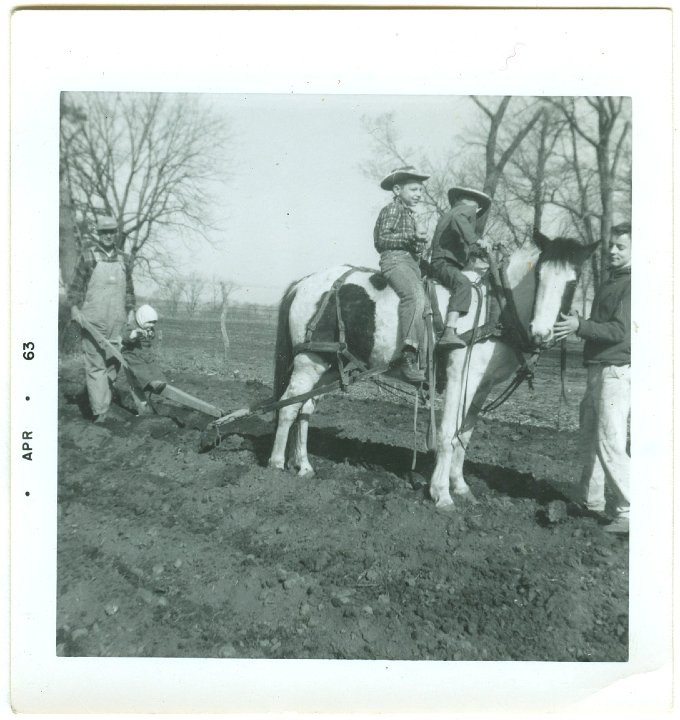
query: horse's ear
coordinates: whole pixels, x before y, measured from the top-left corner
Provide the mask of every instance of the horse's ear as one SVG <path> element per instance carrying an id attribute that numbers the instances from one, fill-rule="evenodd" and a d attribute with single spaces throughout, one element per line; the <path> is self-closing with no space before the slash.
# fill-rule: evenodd
<path id="1" fill-rule="evenodd" d="M 590 257 L 600 244 L 600 240 L 595 242 L 584 246 L 580 249 L 580 262 L 582 263 L 586 261 Z"/>
<path id="2" fill-rule="evenodd" d="M 545 250 L 551 242 L 549 238 L 540 232 L 538 228 L 534 227 L 533 232 L 533 241 L 537 246 L 541 252 Z"/>

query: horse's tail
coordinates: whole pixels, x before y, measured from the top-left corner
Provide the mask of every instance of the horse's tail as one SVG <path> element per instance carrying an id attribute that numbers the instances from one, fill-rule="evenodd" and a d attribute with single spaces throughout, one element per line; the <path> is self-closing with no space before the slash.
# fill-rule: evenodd
<path id="1" fill-rule="evenodd" d="M 295 298 L 297 281 L 288 287 L 283 296 L 279 306 L 276 344 L 275 353 L 274 384 L 274 395 L 277 400 L 282 396 L 287 387 L 292 373 L 293 351 L 293 346 L 291 337 L 289 316 L 292 303 Z"/>

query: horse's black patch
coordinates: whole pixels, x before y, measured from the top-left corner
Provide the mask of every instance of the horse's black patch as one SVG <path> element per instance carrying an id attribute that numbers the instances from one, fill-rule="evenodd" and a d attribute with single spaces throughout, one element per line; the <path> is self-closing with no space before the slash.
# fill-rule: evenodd
<path id="1" fill-rule="evenodd" d="M 339 332 L 336 301 L 339 297 L 341 314 L 345 329 L 345 341 L 350 352 L 360 359 L 367 363 L 373 350 L 375 331 L 375 304 L 363 287 L 346 282 L 330 299 L 316 328 L 311 339 L 314 341 L 337 342 L 339 338 Z"/>
<path id="2" fill-rule="evenodd" d="M 376 290 L 382 291 L 387 287 L 388 283 L 386 277 L 381 273 L 376 272 L 369 277 L 369 281 Z"/>

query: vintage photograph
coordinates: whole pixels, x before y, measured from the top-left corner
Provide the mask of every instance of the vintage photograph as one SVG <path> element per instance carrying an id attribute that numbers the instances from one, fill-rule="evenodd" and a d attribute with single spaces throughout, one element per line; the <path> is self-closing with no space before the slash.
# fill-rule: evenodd
<path id="1" fill-rule="evenodd" d="M 624 712 L 645 716 L 672 706 L 673 352 L 672 13 L 661 9 L 490 8 L 474 3 L 464 9 L 364 9 L 87 7 L 16 9 L 10 17 L 9 332 L 10 509 L 8 586 L 11 709 L 23 713 L 360 713 L 364 714 Z"/>
<path id="2" fill-rule="evenodd" d="M 625 662 L 629 655 L 629 565 L 631 354 L 632 160 L 634 103 L 624 96 L 235 94 L 63 91 L 59 108 L 59 269 L 56 656 L 79 657 Z"/>

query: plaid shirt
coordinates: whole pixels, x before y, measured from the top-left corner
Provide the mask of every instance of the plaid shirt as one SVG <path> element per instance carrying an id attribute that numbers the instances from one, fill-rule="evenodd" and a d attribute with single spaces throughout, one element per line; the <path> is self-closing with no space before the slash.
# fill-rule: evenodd
<path id="1" fill-rule="evenodd" d="M 76 267 L 72 281 L 69 287 L 67 298 L 70 305 L 81 306 L 85 299 L 87 288 L 95 266 L 100 262 L 118 262 L 122 257 L 125 268 L 126 280 L 126 290 L 125 305 L 128 312 L 135 307 L 135 296 L 132 275 L 132 264 L 129 255 L 116 250 L 110 257 L 96 245 L 92 245 L 85 248 Z"/>
<path id="2" fill-rule="evenodd" d="M 377 219 L 374 230 L 374 246 L 379 253 L 390 250 L 404 250 L 416 253 L 422 252 L 426 241 L 418 236 L 413 211 L 406 207 L 396 196 L 393 201 L 382 209 Z"/>

